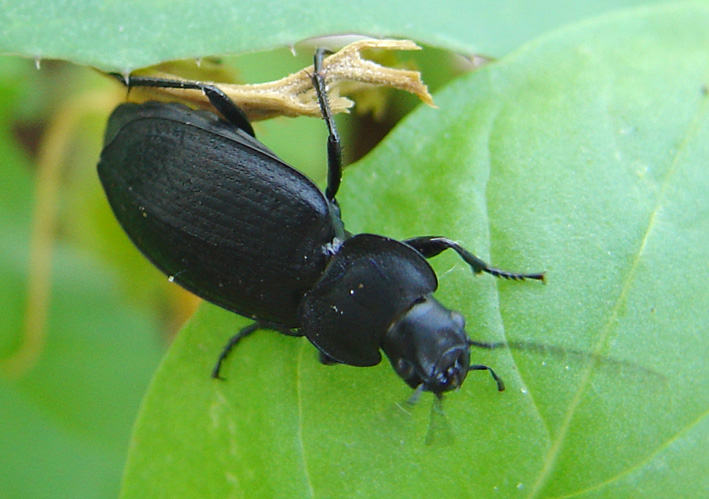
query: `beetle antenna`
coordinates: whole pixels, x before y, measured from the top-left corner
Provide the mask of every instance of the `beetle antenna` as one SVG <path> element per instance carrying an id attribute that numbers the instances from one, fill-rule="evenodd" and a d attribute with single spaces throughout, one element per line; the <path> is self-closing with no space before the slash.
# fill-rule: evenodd
<path id="1" fill-rule="evenodd" d="M 491 367 L 484 365 L 472 365 L 468 367 L 468 371 L 481 370 L 487 370 L 491 375 L 495 381 L 497 385 L 497 387 L 500 392 L 505 390 L 505 386 L 502 380 L 495 372 Z"/>

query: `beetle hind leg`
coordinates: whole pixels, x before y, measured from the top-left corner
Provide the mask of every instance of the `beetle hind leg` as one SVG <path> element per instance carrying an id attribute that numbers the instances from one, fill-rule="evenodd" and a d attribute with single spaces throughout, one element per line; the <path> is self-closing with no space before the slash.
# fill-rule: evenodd
<path id="1" fill-rule="evenodd" d="M 220 373 L 221 366 L 232 350 L 240 341 L 254 332 L 259 329 L 269 329 L 277 331 L 285 335 L 292 336 L 303 336 L 298 331 L 277 323 L 261 322 L 257 321 L 242 328 L 239 332 L 232 336 L 224 347 L 211 373 L 212 378 L 224 380 Z"/>

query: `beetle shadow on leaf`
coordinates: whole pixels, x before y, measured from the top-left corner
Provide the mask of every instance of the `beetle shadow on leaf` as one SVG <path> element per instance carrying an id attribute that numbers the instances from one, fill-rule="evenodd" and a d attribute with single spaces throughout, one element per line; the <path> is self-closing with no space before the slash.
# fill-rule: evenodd
<path id="1" fill-rule="evenodd" d="M 444 411 L 442 398 L 434 397 L 431 407 L 428 429 L 424 441 L 426 445 L 437 447 L 450 446 L 455 443 L 455 436 L 449 420 Z"/>
<path id="2" fill-rule="evenodd" d="M 408 442 L 413 445 L 419 445 L 423 442 L 426 446 L 439 447 L 445 447 L 455 444 L 455 435 L 449 420 L 444 411 L 442 399 L 434 396 L 431 401 L 431 410 L 424 414 L 428 400 L 421 400 L 417 397 L 410 397 L 404 401 L 391 404 L 388 409 L 384 410 L 378 419 L 381 424 L 379 428 L 386 428 L 386 438 L 398 442 Z M 424 435 L 420 428 L 425 425 L 426 431 Z"/>
<path id="3" fill-rule="evenodd" d="M 575 371 L 591 368 L 595 373 L 615 378 L 626 387 L 633 385 L 638 385 L 656 390 L 663 390 L 668 388 L 668 378 L 662 373 L 636 362 L 588 351 L 529 341 L 515 341 L 488 343 L 473 341 L 470 345 L 485 349 L 508 349 L 514 351 L 529 353 L 533 357 L 541 359 L 544 366 L 561 365 L 568 371 L 571 367 Z"/>

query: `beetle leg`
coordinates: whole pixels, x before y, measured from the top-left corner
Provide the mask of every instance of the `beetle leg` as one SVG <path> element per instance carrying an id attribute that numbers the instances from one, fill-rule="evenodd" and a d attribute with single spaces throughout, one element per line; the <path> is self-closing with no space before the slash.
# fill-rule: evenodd
<path id="1" fill-rule="evenodd" d="M 489 371 L 496 383 L 497 383 L 498 391 L 504 391 L 505 387 L 504 383 L 501 378 L 497 375 L 493 369 L 488 366 L 484 365 L 472 365 L 468 367 L 468 371 L 479 370 L 485 370 Z"/>
<path id="2" fill-rule="evenodd" d="M 248 119 L 241 109 L 220 89 L 214 85 L 185 80 L 177 80 L 162 78 L 134 76 L 129 76 L 127 80 L 118 74 L 112 72 L 112 75 L 125 84 L 128 88 L 135 87 L 172 88 L 191 90 L 201 90 L 216 110 L 228 121 L 255 138 L 254 131 Z"/>
<path id="3" fill-rule="evenodd" d="M 340 139 L 329 103 L 327 91 L 327 87 L 322 69 L 322 63 L 327 50 L 321 48 L 316 51 L 314 58 L 314 72 L 311 78 L 317 95 L 320 108 L 328 129 L 328 141 L 327 145 L 328 163 L 328 181 L 326 191 L 326 196 L 328 200 L 336 204 L 336 195 L 340 185 L 342 170 L 342 158 L 341 143 Z"/>
<path id="4" fill-rule="evenodd" d="M 452 249 L 470 266 L 474 273 L 485 272 L 497 277 L 516 280 L 533 279 L 544 281 L 545 272 L 527 274 L 515 273 L 495 268 L 480 259 L 454 241 L 444 237 L 436 236 L 423 236 L 404 240 L 403 242 L 414 248 L 427 259 L 436 256 L 447 249 Z"/>
<path id="5" fill-rule="evenodd" d="M 262 322 L 257 321 L 242 328 L 238 333 L 231 337 L 223 349 L 212 371 L 211 376 L 213 378 L 225 380 L 220 374 L 221 365 L 234 347 L 244 338 L 248 336 L 258 329 L 271 329 L 289 336 L 303 336 L 298 331 L 276 323 Z"/>

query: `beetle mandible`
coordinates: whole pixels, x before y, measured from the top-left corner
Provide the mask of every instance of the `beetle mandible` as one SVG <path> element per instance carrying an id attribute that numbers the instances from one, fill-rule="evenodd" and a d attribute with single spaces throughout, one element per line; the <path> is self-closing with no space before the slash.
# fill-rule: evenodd
<path id="1" fill-rule="evenodd" d="M 324 50 L 316 51 L 312 80 L 329 134 L 327 143 L 328 177 L 324 194 L 308 179 L 258 141 L 246 116 L 218 87 L 194 82 L 132 77 L 126 85 L 200 89 L 222 117 L 207 111 L 196 111 L 177 103 L 126 103 L 117 107 L 109 119 L 98 171 L 110 205 L 122 227 L 141 252 L 175 282 L 208 301 L 255 321 L 232 337 L 220 355 L 211 376 L 218 378 L 226 354 L 242 339 L 258 329 L 271 329 L 291 336 L 304 336 L 319 350 L 322 363 L 372 367 L 380 362 L 382 350 L 399 376 L 411 387 L 438 395 L 460 387 L 470 370 L 488 370 L 502 392 L 504 384 L 490 366 L 470 363 L 471 341 L 465 331 L 463 315 L 445 308 L 433 296 L 438 280 L 427 260 L 451 248 L 476 272 L 511 279 L 544 279 L 543 273 L 527 274 L 512 273 L 492 267 L 449 238 L 436 236 L 418 237 L 399 241 L 375 234 L 351 234 L 345 231 L 336 197 L 342 173 L 340 140 L 329 105 L 322 65 Z"/>

